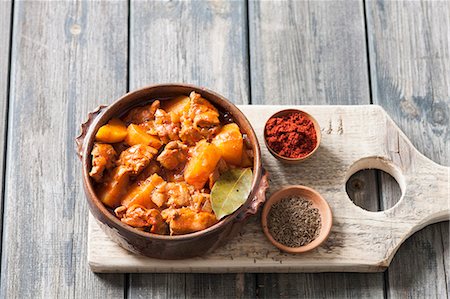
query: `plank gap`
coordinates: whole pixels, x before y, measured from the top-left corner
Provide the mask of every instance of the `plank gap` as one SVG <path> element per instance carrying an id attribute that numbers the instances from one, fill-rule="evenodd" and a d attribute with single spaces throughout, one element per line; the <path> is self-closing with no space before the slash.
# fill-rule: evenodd
<path id="1" fill-rule="evenodd" d="M 366 0 L 362 0 L 363 14 L 364 29 L 365 35 L 366 60 L 368 72 L 368 82 L 369 96 L 370 104 L 373 104 L 372 83 L 371 76 L 370 49 L 369 37 L 368 22 L 368 17 L 366 9 Z"/>
<path id="2" fill-rule="evenodd" d="M 6 174 L 7 166 L 6 168 L 7 154 L 8 139 L 9 117 L 9 109 L 10 95 L 11 79 L 12 51 L 11 47 L 13 39 L 14 5 L 14 0 L 9 3 L 11 3 L 9 15 L 10 18 L 9 23 L 9 34 L 5 35 L 10 39 L 7 42 L 6 46 L 8 50 L 7 57 L 8 55 L 7 62 L 6 81 L 5 92 L 4 115 L 5 117 L 3 121 L 3 131 L 0 136 L 4 136 L 3 143 L 3 152 L 0 158 L 1 172 L 1 192 L 0 221 L 0 253 L 3 252 L 3 230 L 4 208 L 6 189 Z M 0 272 L 2 268 L 2 263 L 3 259 L 0 257 Z M 7 5 L 8 2 L 4 2 L 3 5 Z"/>
<path id="3" fill-rule="evenodd" d="M 384 281 L 383 288 L 383 298 L 387 299 L 388 298 L 389 282 L 389 273 L 387 269 L 383 274 L 383 283 Z"/>
<path id="4" fill-rule="evenodd" d="M 382 190 L 382 181 L 381 177 L 382 171 L 380 170 L 375 170 L 376 176 L 375 175 L 376 182 L 376 186 L 377 202 L 378 208 L 377 206 L 378 211 L 380 211 L 385 210 L 385 206 L 383 201 Z"/>
<path id="5" fill-rule="evenodd" d="M 128 93 L 130 90 L 130 56 L 131 30 L 131 0 L 128 0 L 127 3 L 128 12 L 127 17 L 127 60 L 126 64 L 127 64 L 126 84 L 126 89 Z"/>
<path id="6" fill-rule="evenodd" d="M 444 251 L 444 253 L 442 256 L 443 270 L 445 281 L 446 282 L 450 281 L 449 280 L 449 278 L 447 274 L 447 266 L 445 258 L 445 248 L 446 246 L 444 240 L 444 234 L 442 230 L 443 225 L 440 225 L 439 228 L 441 239 L 441 244 Z M 450 299 L 450 295 L 449 284 L 447 283 L 445 283 L 445 291 L 448 299 L 449 297 Z"/>
<path id="7" fill-rule="evenodd" d="M 246 23 L 245 21 L 247 36 L 246 34 L 247 40 L 247 58 L 248 78 L 248 83 L 249 81 L 248 88 L 248 104 L 251 105 L 252 103 L 252 98 L 251 69 L 251 52 L 250 47 L 251 43 L 250 28 L 250 17 L 249 0 L 246 0 L 246 6 L 245 4 L 246 13 L 244 14 L 246 17 Z"/>
<path id="8" fill-rule="evenodd" d="M 130 298 L 129 294 L 130 282 L 130 275 L 131 274 L 128 273 L 124 274 L 124 289 L 123 298 L 126 299 Z"/>

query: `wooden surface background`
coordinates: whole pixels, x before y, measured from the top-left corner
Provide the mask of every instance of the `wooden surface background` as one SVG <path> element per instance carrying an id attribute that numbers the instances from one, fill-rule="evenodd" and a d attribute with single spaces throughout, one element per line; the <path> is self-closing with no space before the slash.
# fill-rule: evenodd
<path id="1" fill-rule="evenodd" d="M 266 1 L 135 1 L 94 2 L 74 1 L 7 1 L 0 1 L 0 130 L 0 178 L 2 194 L 1 297 L 16 298 L 99 298 L 260 297 L 264 298 L 331 297 L 449 298 L 450 287 L 449 227 L 446 221 L 427 227 L 410 237 L 400 249 L 387 272 L 375 274 L 340 273 L 308 274 L 166 274 L 94 275 L 86 263 L 86 240 L 88 214 L 80 179 L 80 164 L 75 154 L 74 138 L 87 113 L 101 103 L 107 104 L 128 90 L 151 83 L 180 81 L 203 85 L 217 91 L 236 103 L 279 104 L 380 104 L 422 153 L 442 165 L 449 166 L 450 70 L 450 6 L 449 1 Z M 348 189 L 351 196 L 371 210 L 390 206 L 400 193 L 394 182 L 382 173 L 370 171 L 351 178 Z"/>

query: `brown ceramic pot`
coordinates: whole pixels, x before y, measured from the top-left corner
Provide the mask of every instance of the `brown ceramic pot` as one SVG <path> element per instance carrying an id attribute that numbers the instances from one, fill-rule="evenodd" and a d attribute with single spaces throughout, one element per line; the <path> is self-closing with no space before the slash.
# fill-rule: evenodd
<path id="1" fill-rule="evenodd" d="M 265 192 L 268 186 L 267 177 L 261 163 L 261 156 L 259 144 L 254 131 L 244 114 L 232 103 L 220 95 L 207 89 L 187 84 L 162 84 L 145 87 L 122 96 L 111 105 L 98 107 L 94 112 L 90 113 L 88 119 L 81 127 L 81 134 L 76 140 L 78 153 L 82 162 L 82 172 L 83 184 L 90 210 L 105 233 L 113 240 L 121 246 L 130 251 L 151 257 L 165 259 L 180 259 L 203 255 L 212 251 L 227 241 L 240 230 L 246 218 L 255 214 L 265 199 Z M 235 121 L 247 136 L 254 154 L 254 161 L 252 189 L 247 201 L 236 211 L 216 224 L 204 230 L 184 235 L 172 236 L 152 234 L 135 229 L 123 223 L 105 207 L 95 194 L 92 182 L 89 176 L 89 171 L 91 167 L 91 152 L 94 142 L 95 135 L 98 129 L 114 116 L 120 116 L 132 107 L 145 104 L 156 98 L 161 99 L 182 94 L 187 95 L 192 91 L 199 93 L 222 111 L 231 114 Z"/>

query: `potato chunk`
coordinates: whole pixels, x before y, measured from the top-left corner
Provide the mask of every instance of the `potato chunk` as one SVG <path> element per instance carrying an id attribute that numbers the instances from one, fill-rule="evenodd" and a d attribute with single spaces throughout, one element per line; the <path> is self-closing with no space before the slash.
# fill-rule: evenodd
<path id="1" fill-rule="evenodd" d="M 162 143 L 158 137 L 148 134 L 144 128 L 138 125 L 132 124 L 130 124 L 127 129 L 128 134 L 125 140 L 126 143 L 131 146 L 138 144 L 141 144 L 148 145 L 156 149 L 159 149 L 162 145 Z"/>
<path id="2" fill-rule="evenodd" d="M 184 176 L 185 180 L 188 184 L 192 185 L 197 189 L 201 189 L 209 179 L 209 175 L 215 170 L 217 164 L 220 160 L 221 156 L 219 151 L 215 145 L 211 144 L 204 140 L 200 140 L 197 144 L 191 154 L 191 157 L 186 166 Z"/>
<path id="3" fill-rule="evenodd" d="M 184 96 L 179 96 L 174 98 L 170 100 L 164 101 L 161 103 L 162 109 L 163 109 L 168 113 L 172 113 L 178 117 L 178 119 L 184 113 L 189 111 L 190 102 L 190 98 L 187 96 L 182 95 Z"/>
<path id="4" fill-rule="evenodd" d="M 128 193 L 122 201 L 122 205 L 128 207 L 137 204 L 142 206 L 146 208 L 153 208 L 156 206 L 151 199 L 151 194 L 156 187 L 165 181 L 157 174 L 153 174 L 144 181 L 139 184 L 133 185 Z"/>
<path id="5" fill-rule="evenodd" d="M 231 123 L 222 127 L 219 133 L 213 138 L 212 142 L 218 149 L 222 157 L 227 163 L 235 165 L 239 165 L 241 163 L 243 147 L 243 138 L 241 133 L 237 124 Z"/>
<path id="6" fill-rule="evenodd" d="M 115 208 L 119 206 L 123 197 L 124 197 L 127 192 L 127 189 L 129 181 L 129 173 L 124 167 L 120 166 L 114 169 L 105 179 L 105 182 L 98 187 L 97 194 L 100 200 L 106 205 L 111 208 Z"/>
<path id="7" fill-rule="evenodd" d="M 113 118 L 107 124 L 100 127 L 96 134 L 96 140 L 101 142 L 110 143 L 115 143 L 123 141 L 126 138 L 127 134 L 127 130 L 125 125 L 120 119 L 114 118 Z"/>

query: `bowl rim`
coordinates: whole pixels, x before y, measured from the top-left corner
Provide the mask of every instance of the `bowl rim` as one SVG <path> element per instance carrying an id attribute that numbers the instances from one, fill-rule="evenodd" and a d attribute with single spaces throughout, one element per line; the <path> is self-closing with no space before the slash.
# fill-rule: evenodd
<path id="1" fill-rule="evenodd" d="M 197 237 L 209 235 L 235 221 L 238 215 L 247 210 L 255 196 L 262 178 L 263 170 L 261 160 L 261 155 L 260 146 L 254 129 L 250 122 L 242 111 L 233 103 L 223 96 L 209 89 L 191 84 L 179 83 L 161 83 L 146 86 L 133 90 L 121 96 L 105 107 L 88 128 L 83 144 L 82 153 L 82 170 L 83 184 L 90 209 L 95 208 L 101 215 L 105 216 L 109 224 L 113 224 L 116 229 L 122 229 L 135 236 L 142 237 L 146 239 L 155 239 L 167 241 L 179 241 L 193 239 Z M 88 149 L 92 147 L 94 140 L 95 127 L 109 111 L 113 110 L 131 96 L 141 93 L 148 93 L 152 90 L 164 88 L 173 88 L 176 87 L 184 88 L 204 94 L 208 94 L 205 98 L 209 100 L 209 95 L 225 101 L 234 111 L 226 111 L 231 113 L 236 120 L 236 114 L 240 115 L 244 121 L 248 123 L 249 131 L 245 133 L 251 136 L 256 142 L 253 149 L 254 153 L 253 179 L 250 193 L 245 203 L 239 208 L 231 214 L 221 219 L 215 224 L 203 230 L 181 235 L 162 235 L 141 231 L 122 222 L 114 215 L 109 211 L 96 195 L 93 185 L 90 179 L 88 167 L 90 156 Z M 119 115 L 135 106 L 139 106 L 138 101 L 119 112 Z M 98 217 L 93 213 L 94 218 L 99 221 Z M 151 102 L 152 98 L 147 101 Z"/>
<path id="2" fill-rule="evenodd" d="M 264 125 L 263 139 L 266 147 L 273 156 L 277 159 L 283 161 L 290 162 L 290 163 L 303 161 L 307 159 L 313 155 L 317 150 L 320 146 L 322 137 L 320 125 L 319 124 L 315 117 L 314 117 L 309 113 L 303 110 L 294 108 L 289 108 L 278 111 L 270 116 L 266 121 Z M 286 114 L 291 113 L 295 113 L 293 112 L 298 112 L 304 115 L 312 121 L 313 123 L 317 138 L 317 143 L 313 150 L 306 155 L 299 158 L 291 158 L 283 156 L 274 151 L 269 145 L 267 141 L 266 129 L 268 121 L 273 118 Z"/>
<path id="3" fill-rule="evenodd" d="M 290 253 L 302 253 L 313 250 L 325 242 L 330 234 L 333 223 L 333 217 L 331 209 L 327 201 L 315 190 L 309 187 L 301 185 L 292 185 L 283 187 L 273 194 L 271 196 L 265 203 L 261 215 L 261 223 L 263 231 L 268 240 L 275 246 L 281 250 Z M 290 247 L 276 241 L 271 234 L 269 230 L 267 221 L 270 210 L 274 204 L 284 198 L 279 195 L 290 190 L 294 191 L 296 193 L 305 191 L 313 194 L 317 200 L 323 203 L 324 210 L 319 211 L 322 218 L 322 226 L 318 236 L 308 244 L 298 247 Z M 302 192 L 302 196 L 311 200 L 310 197 L 306 196 Z M 324 218 L 329 219 L 329 221 L 323 221 Z M 323 226 L 325 222 L 327 225 Z"/>

